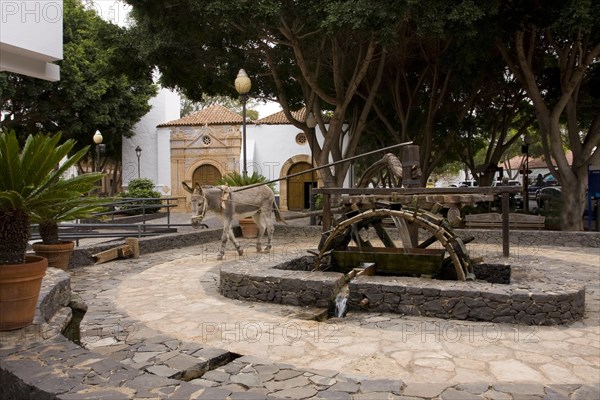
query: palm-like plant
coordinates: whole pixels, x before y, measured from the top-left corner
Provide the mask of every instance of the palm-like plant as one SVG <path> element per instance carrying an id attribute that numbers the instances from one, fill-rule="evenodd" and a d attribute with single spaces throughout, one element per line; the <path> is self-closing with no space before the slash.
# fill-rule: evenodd
<path id="1" fill-rule="evenodd" d="M 258 174 L 256 171 L 249 175 L 244 176 L 238 172 L 233 172 L 223 175 L 217 182 L 218 185 L 236 186 L 243 186 L 267 182 L 267 178 L 265 176 Z M 269 186 L 273 191 L 275 187 L 273 182 L 265 185 Z"/>
<path id="2" fill-rule="evenodd" d="M 89 173 L 66 179 L 61 178 L 63 174 L 85 156 L 89 145 L 69 157 L 69 153 L 75 144 L 75 140 L 68 140 L 59 145 L 61 134 L 50 136 L 42 134 L 29 135 L 22 150 L 14 131 L 1 131 L 0 136 L 0 264 L 24 264 L 27 245 L 30 235 L 30 222 L 40 222 L 40 232 L 51 232 L 50 236 L 56 238 L 47 240 L 57 240 L 58 222 L 82 217 L 99 208 L 99 199 L 81 196 L 94 189 L 96 183 L 101 177 L 102 173 Z M 67 157 L 63 164 L 58 163 Z"/>

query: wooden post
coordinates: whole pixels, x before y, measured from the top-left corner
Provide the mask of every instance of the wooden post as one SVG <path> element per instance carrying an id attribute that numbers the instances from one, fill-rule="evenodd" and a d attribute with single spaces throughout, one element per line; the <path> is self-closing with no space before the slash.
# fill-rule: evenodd
<path id="1" fill-rule="evenodd" d="M 509 257 L 509 204 L 510 206 L 509 199 L 509 193 L 504 191 L 501 195 L 502 203 L 501 201 L 502 213 L 502 233 L 503 255 L 505 257 Z"/>
<path id="2" fill-rule="evenodd" d="M 328 231 L 331 227 L 331 223 L 332 217 L 331 213 L 330 194 L 328 193 L 323 193 L 323 219 L 322 217 L 323 232 L 324 232 Z"/>
<path id="3" fill-rule="evenodd" d="M 402 155 L 401 159 L 403 171 L 403 177 L 402 181 L 403 187 L 409 188 L 414 187 L 420 187 L 421 185 L 417 175 L 415 180 L 413 176 L 420 166 L 419 159 L 419 146 L 415 145 L 409 145 L 402 148 Z M 418 247 L 418 227 L 415 223 L 409 222 L 407 226 L 411 244 L 413 248 Z"/>

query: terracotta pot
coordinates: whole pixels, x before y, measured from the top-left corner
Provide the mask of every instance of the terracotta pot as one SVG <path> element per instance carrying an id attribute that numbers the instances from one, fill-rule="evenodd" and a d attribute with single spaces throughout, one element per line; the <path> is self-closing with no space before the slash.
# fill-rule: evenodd
<path id="1" fill-rule="evenodd" d="M 56 244 L 47 244 L 40 242 L 33 243 L 32 247 L 37 255 L 48 259 L 48 267 L 58 268 L 67 272 L 71 255 L 74 248 L 74 241 L 66 241 Z"/>
<path id="2" fill-rule="evenodd" d="M 35 314 L 37 302 L 41 287 L 41 283 L 46 271 L 48 264 L 47 258 L 36 256 L 26 256 L 26 263 L 22 264 L 18 264 L 0 265 L 0 331 L 12 330 L 22 328 L 32 323 Z"/>
<path id="3" fill-rule="evenodd" d="M 245 218 L 239 220 L 239 224 L 242 231 L 242 237 L 247 238 L 256 238 L 258 235 L 258 227 L 252 218 Z"/>

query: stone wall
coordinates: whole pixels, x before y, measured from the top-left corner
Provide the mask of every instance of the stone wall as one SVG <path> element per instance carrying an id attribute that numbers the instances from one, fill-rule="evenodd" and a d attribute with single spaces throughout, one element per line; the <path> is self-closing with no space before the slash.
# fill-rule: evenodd
<path id="1" fill-rule="evenodd" d="M 220 292 L 224 297 L 254 301 L 259 301 L 300 306 L 328 307 L 344 284 L 344 275 L 340 273 L 333 273 L 294 271 L 271 268 L 265 268 L 265 262 L 251 262 L 237 261 L 223 264 L 220 273 Z M 273 265 L 275 264 L 266 260 L 267 264 Z"/>
<path id="2" fill-rule="evenodd" d="M 350 310 L 390 312 L 416 316 L 426 316 L 450 319 L 484 321 L 498 323 L 516 323 L 530 325 L 551 325 L 566 324 L 583 318 L 585 307 L 585 289 L 581 287 L 571 287 L 563 285 L 515 285 L 499 285 L 482 282 L 437 281 L 406 277 L 395 277 L 392 281 L 387 277 L 374 276 L 366 277 L 360 276 L 349 283 L 350 295 L 348 305 Z"/>
<path id="3" fill-rule="evenodd" d="M 513 284 L 507 284 L 510 274 L 510 266 L 492 264 L 477 267 L 494 272 L 486 277 L 496 283 L 492 283 L 481 280 L 469 282 L 408 277 L 368 276 L 355 277 L 348 284 L 349 293 L 348 308 L 354 311 L 389 312 L 417 316 L 425 316 L 451 319 L 534 325 L 552 325 L 567 324 L 583 318 L 585 307 L 585 287 L 558 282 L 554 284 L 518 281 Z M 221 269 L 220 293 L 228 298 L 304 306 L 311 306 L 332 308 L 332 303 L 345 282 L 345 275 L 335 272 L 305 272 L 310 262 L 310 255 L 289 260 L 258 259 L 251 262 L 240 260 L 224 264 Z"/>
<path id="4" fill-rule="evenodd" d="M 583 247 L 600 248 L 600 232 L 580 232 L 558 231 L 534 230 L 511 230 L 509 234 L 510 246 L 522 246 L 548 246 L 571 247 Z M 502 233 L 501 229 L 457 229 L 456 232 L 463 236 L 467 236 L 471 235 L 475 237 L 475 243 L 493 243 L 502 244 Z"/>
<path id="5" fill-rule="evenodd" d="M 204 243 L 213 242 L 220 239 L 222 234 L 222 229 L 207 229 L 190 232 L 166 234 L 158 236 L 139 238 L 140 254 L 146 254 L 171 249 L 204 244 Z M 124 240 L 116 240 L 110 242 L 76 247 L 73 253 L 69 264 L 69 268 L 82 267 L 80 266 L 93 265 L 95 261 L 92 255 L 124 244 Z"/>

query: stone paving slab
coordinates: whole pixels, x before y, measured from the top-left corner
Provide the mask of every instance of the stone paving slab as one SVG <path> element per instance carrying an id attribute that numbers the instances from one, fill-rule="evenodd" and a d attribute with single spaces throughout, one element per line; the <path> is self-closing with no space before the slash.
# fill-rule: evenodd
<path id="1" fill-rule="evenodd" d="M 297 309 L 266 304 L 236 302 L 220 298 L 217 293 L 218 264 L 213 262 L 213 244 L 207 243 L 201 246 L 145 255 L 137 260 L 123 260 L 72 271 L 72 287 L 90 307 L 83 321 L 82 342 L 91 353 L 63 340 L 50 341 L 28 348 L 0 349 L 0 378 L 10 371 L 27 377 L 28 383 L 40 386 L 40 399 L 46 389 L 66 399 L 92 398 L 237 399 L 302 398 L 378 399 L 385 398 L 412 399 L 505 399 L 545 398 L 592 399 L 600 398 L 599 316 L 598 279 L 595 268 L 600 256 L 587 249 L 574 255 L 572 250 L 542 249 L 535 257 L 525 258 L 532 270 L 545 270 L 575 281 L 587 281 L 585 320 L 570 326 L 526 331 L 506 325 L 509 341 L 497 340 L 464 347 L 465 356 L 457 357 L 452 340 L 435 341 L 438 320 L 413 318 L 384 314 L 354 314 L 342 321 L 333 321 L 343 333 L 337 345 L 337 358 L 327 358 L 313 338 L 304 342 L 299 353 L 296 343 L 272 343 L 271 350 L 257 342 L 240 341 L 234 328 L 225 325 L 225 341 L 205 340 L 215 321 L 229 324 L 251 320 L 258 315 L 261 321 L 291 321 L 301 327 L 332 326 L 332 319 L 320 324 L 314 321 L 289 320 L 299 313 Z M 175 357 L 211 360 L 224 353 L 241 355 L 187 382 L 166 378 L 167 361 Z M 394 366 L 378 356 L 383 348 L 370 343 L 377 336 L 384 341 L 384 348 L 395 345 L 384 337 L 399 332 L 427 340 L 400 342 L 402 348 L 394 351 Z M 459 325 L 468 334 L 491 333 L 490 328 L 475 323 Z M 531 377 L 542 379 L 514 383 L 515 372 L 528 371 Z M 513 340 L 517 335 L 534 336 L 540 341 L 532 343 Z M 357 357 L 367 368 L 357 370 L 348 358 Z M 302 246 L 295 241 L 283 245 L 283 253 Z M 310 346 L 323 359 L 313 362 L 309 351 Z M 567 357 L 563 353 L 578 345 L 582 349 Z M 194 322 L 204 317 L 204 335 Z M 432 385 L 419 382 L 417 373 L 427 382 L 446 380 Z M 557 369 L 556 360 L 564 360 L 567 368 Z M 413 368 L 416 374 L 403 376 L 405 368 Z M 138 306 L 128 301 L 139 298 L 146 300 Z M 446 379 L 450 370 L 459 382 Z M 190 293 L 200 296 L 190 302 Z M 361 336 L 370 331 L 367 341 Z M 568 375 L 576 381 L 569 383 Z"/>
<path id="2" fill-rule="evenodd" d="M 566 327 L 545 327 L 453 321 L 380 313 L 372 314 L 350 313 L 345 320 L 331 319 L 322 323 L 290 319 L 294 309 L 263 303 L 251 303 L 225 299 L 218 295 L 218 265 L 200 251 L 150 268 L 123 282 L 115 300 L 123 309 L 146 325 L 184 340 L 201 342 L 214 347 L 222 347 L 239 354 L 250 354 L 307 368 L 330 368 L 353 374 L 389 377 L 399 376 L 406 381 L 425 381 L 459 383 L 478 381 L 533 381 L 549 383 L 595 383 L 599 374 L 600 332 L 598 321 L 599 300 L 598 279 L 595 273 L 593 249 L 574 255 L 572 249 L 520 249 L 519 260 L 526 269 L 514 272 L 524 280 L 527 275 L 536 273 L 541 281 L 557 278 L 586 285 L 586 317 L 581 321 Z M 161 293 L 149 298 L 144 292 L 150 288 Z M 149 306 L 153 311 L 149 313 L 144 309 Z M 293 335 L 300 335 L 297 341 Z"/>

